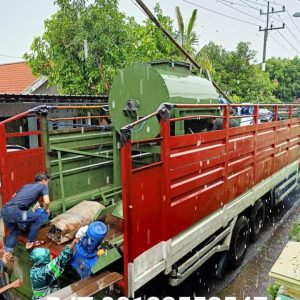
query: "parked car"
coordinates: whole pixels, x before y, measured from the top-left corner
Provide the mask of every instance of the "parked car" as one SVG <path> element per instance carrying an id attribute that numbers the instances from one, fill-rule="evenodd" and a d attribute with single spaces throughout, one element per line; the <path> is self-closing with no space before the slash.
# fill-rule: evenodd
<path id="1" fill-rule="evenodd" d="M 8 145 L 6 146 L 7 152 L 11 152 L 24 150 L 28 149 L 24 147 L 19 145 Z"/>

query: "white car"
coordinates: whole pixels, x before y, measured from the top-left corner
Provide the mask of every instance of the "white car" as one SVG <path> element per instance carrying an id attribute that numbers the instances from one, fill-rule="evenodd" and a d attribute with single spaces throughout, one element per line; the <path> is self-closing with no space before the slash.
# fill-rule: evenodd
<path id="1" fill-rule="evenodd" d="M 11 152 L 25 150 L 28 149 L 24 147 L 19 145 L 6 145 L 7 152 Z"/>

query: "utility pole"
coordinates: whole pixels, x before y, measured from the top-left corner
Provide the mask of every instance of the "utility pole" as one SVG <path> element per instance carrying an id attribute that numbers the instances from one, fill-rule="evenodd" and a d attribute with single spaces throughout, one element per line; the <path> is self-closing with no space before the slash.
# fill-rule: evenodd
<path id="1" fill-rule="evenodd" d="M 276 11 L 275 10 L 273 6 L 270 12 L 270 3 L 268 0 L 267 8 L 267 12 L 262 12 L 262 10 L 260 10 L 260 15 L 267 15 L 267 19 L 266 28 L 262 29 L 260 25 L 259 30 L 260 31 L 264 31 L 264 39 L 263 52 L 262 71 L 266 71 L 265 70 L 266 63 L 265 65 L 266 57 L 266 52 L 268 36 L 268 31 L 275 30 L 283 29 L 285 28 L 285 24 L 283 23 L 284 24 L 280 27 L 273 27 L 273 25 L 272 24 L 269 28 L 269 15 L 271 14 L 285 12 L 285 6 L 282 7 L 282 10 Z"/>

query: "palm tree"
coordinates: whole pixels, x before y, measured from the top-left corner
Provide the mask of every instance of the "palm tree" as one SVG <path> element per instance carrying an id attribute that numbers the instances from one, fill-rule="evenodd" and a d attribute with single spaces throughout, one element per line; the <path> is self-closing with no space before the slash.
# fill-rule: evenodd
<path id="1" fill-rule="evenodd" d="M 189 54 L 193 56 L 196 61 L 201 65 L 203 69 L 209 70 L 211 74 L 214 73 L 213 65 L 207 53 L 205 46 L 197 52 L 193 46 L 198 43 L 197 35 L 194 29 L 196 24 L 197 16 L 197 9 L 194 9 L 188 23 L 186 30 L 180 8 L 177 5 L 175 9 L 178 26 L 178 36 L 177 38 L 179 43 Z"/>
<path id="2" fill-rule="evenodd" d="M 176 13 L 176 16 L 179 30 L 178 34 L 178 38 L 179 42 L 184 49 L 190 54 L 195 54 L 195 50 L 193 47 L 197 42 L 197 36 L 195 30 L 194 32 L 194 27 L 196 23 L 197 15 L 197 9 L 194 9 L 188 23 L 188 25 L 186 29 L 184 23 L 180 8 L 177 5 L 175 9 Z"/>

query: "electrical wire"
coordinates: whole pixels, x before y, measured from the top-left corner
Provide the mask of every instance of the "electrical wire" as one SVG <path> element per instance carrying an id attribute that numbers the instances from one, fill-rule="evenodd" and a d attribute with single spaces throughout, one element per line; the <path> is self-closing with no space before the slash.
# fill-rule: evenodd
<path id="1" fill-rule="evenodd" d="M 254 16 L 242 11 L 242 10 L 236 8 L 231 6 L 232 5 L 225 4 L 227 3 L 222 2 L 222 0 L 218 0 L 217 2 L 219 2 L 224 5 L 231 8 L 232 9 L 239 12 L 240 13 L 241 13 L 255 19 L 260 21 L 261 23 L 262 21 L 262 20 Z"/>
<path id="2" fill-rule="evenodd" d="M 259 3 L 256 1 L 256 2 L 249 0 L 244 0 L 244 1 L 258 5 L 265 7 L 267 6 L 267 5 Z"/>
<path id="3" fill-rule="evenodd" d="M 12 56 L 10 55 L 0 54 L 1 57 L 13 58 L 24 59 L 22 57 Z"/>
<path id="4" fill-rule="evenodd" d="M 300 41 L 297 36 L 293 33 L 287 25 L 285 27 L 293 37 L 298 43 L 300 46 Z M 280 19 L 282 23 L 285 23 L 282 19 L 280 15 L 278 14 L 277 14 Z"/>
<path id="5" fill-rule="evenodd" d="M 295 54 L 287 48 L 282 44 L 274 37 L 271 35 L 268 36 L 273 40 L 280 46 L 288 52 L 293 55 Z"/>
<path id="6" fill-rule="evenodd" d="M 278 30 L 279 35 L 294 49 L 299 55 L 300 53 L 292 44 L 291 44 L 289 40 L 287 40 L 285 36 L 279 31 Z"/>
<path id="7" fill-rule="evenodd" d="M 250 8 L 260 11 L 260 9 L 242 0 L 239 1 L 243 3 L 246 5 L 247 5 L 248 8 Z"/>
<path id="8" fill-rule="evenodd" d="M 295 26 L 299 32 L 300 34 L 300 30 L 298 26 L 295 22 L 293 18 L 289 12 L 288 10 L 287 12 L 288 14 Z"/>
<path id="9" fill-rule="evenodd" d="M 288 26 L 284 27 L 288 30 L 293 37 L 298 43 L 300 46 L 300 41 L 290 29 Z"/>
<path id="10" fill-rule="evenodd" d="M 147 15 L 144 11 L 138 4 L 133 1 L 135 0 L 131 0 L 132 3 L 144 14 L 147 18 L 148 20 L 148 16 Z"/>
<path id="11" fill-rule="evenodd" d="M 232 20 L 234 20 L 245 23 L 251 25 L 256 26 L 260 26 L 256 24 L 248 21 L 243 20 L 230 16 L 227 15 L 211 9 L 209 9 L 200 5 L 199 5 L 187 0 L 181 0 L 186 3 L 187 3 L 196 7 L 202 8 L 204 10 L 209 11 L 216 14 L 220 15 L 224 17 L 226 17 Z"/>
<path id="12" fill-rule="evenodd" d="M 278 3 L 274 1 L 273 2 L 266 0 L 260 0 L 266 2 L 270 2 L 270 4 L 281 6 L 284 6 L 284 4 Z"/>
<path id="13" fill-rule="evenodd" d="M 259 11 L 259 9 L 252 6 L 246 3 L 245 3 L 241 0 L 239 1 L 245 4 L 242 4 L 231 1 L 225 0 L 218 0 L 217 2 L 221 1 L 222 2 L 226 2 L 232 5 L 235 5 L 240 6 L 246 8 L 251 8 Z"/>

